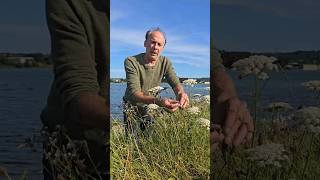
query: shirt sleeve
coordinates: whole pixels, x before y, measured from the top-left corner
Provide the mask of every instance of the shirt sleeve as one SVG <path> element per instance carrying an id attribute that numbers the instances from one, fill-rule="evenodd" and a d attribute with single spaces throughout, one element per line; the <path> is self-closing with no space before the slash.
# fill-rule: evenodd
<path id="1" fill-rule="evenodd" d="M 57 88 L 58 88 L 62 98 L 63 106 L 67 104 L 81 92 L 89 92 L 98 93 L 99 89 L 95 59 L 89 44 L 84 26 L 81 22 L 80 18 L 81 16 L 81 9 L 77 8 L 75 1 L 55 0 L 47 0 L 46 2 L 47 22 L 51 37 L 51 56 L 54 66 L 54 76 Z"/>
<path id="2" fill-rule="evenodd" d="M 179 83 L 180 85 L 180 81 L 176 74 L 171 62 L 168 58 L 163 59 L 166 61 L 166 71 L 165 75 L 164 75 L 167 81 L 172 88 L 175 88 Z"/>
<path id="3" fill-rule="evenodd" d="M 129 58 L 127 58 L 124 63 L 125 70 L 126 74 L 127 85 L 127 89 L 129 93 L 128 96 L 131 97 L 132 97 L 135 92 L 140 91 L 141 91 L 140 83 L 139 74 L 138 68 L 134 66 L 133 60 Z"/>

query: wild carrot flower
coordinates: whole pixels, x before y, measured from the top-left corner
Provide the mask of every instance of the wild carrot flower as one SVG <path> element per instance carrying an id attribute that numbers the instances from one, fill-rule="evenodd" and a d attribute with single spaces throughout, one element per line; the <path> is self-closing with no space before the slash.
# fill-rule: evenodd
<path id="1" fill-rule="evenodd" d="M 320 93 L 320 80 L 311 80 L 313 81 L 308 81 L 301 84 L 304 86 L 308 89 L 315 92 Z"/>
<path id="2" fill-rule="evenodd" d="M 147 108 L 147 111 L 152 111 L 157 109 L 160 107 L 156 104 L 148 104 L 146 108 Z"/>
<path id="3" fill-rule="evenodd" d="M 278 110 L 284 110 L 284 111 L 293 109 L 293 108 L 289 103 L 281 102 L 272 102 L 274 103 L 270 103 L 267 108 L 269 111 Z"/>
<path id="4" fill-rule="evenodd" d="M 287 157 L 286 152 L 283 145 L 281 144 L 273 143 L 269 143 L 271 144 L 266 144 L 253 148 L 246 150 L 248 160 L 252 161 L 258 165 L 260 167 L 268 167 L 268 166 L 280 168 L 282 166 L 281 163 L 282 163 L 289 160 L 288 155 Z"/>
<path id="5" fill-rule="evenodd" d="M 273 70 L 277 70 L 277 65 L 273 64 L 273 62 L 277 60 L 277 59 L 273 57 L 269 57 L 260 55 L 256 55 L 252 56 L 248 57 L 250 58 L 246 58 L 239 60 L 232 64 L 232 68 L 233 67 L 240 72 L 240 77 L 244 77 L 248 75 L 252 74 L 256 75 L 258 79 L 264 80 L 269 78 L 267 71 Z"/>
<path id="6" fill-rule="evenodd" d="M 307 107 L 299 110 L 295 112 L 293 116 L 294 124 L 295 126 L 311 132 L 316 134 L 320 134 L 320 108 L 318 107 L 314 107 L 310 106 L 312 107 Z"/>
<path id="7" fill-rule="evenodd" d="M 210 120 L 203 118 L 199 118 L 197 121 L 201 126 L 207 128 L 209 131 L 210 127 Z"/>
<path id="8" fill-rule="evenodd" d="M 200 112 L 199 108 L 194 106 L 195 107 L 191 107 L 187 109 L 187 112 L 190 114 L 196 115 L 200 113 Z"/>
<path id="9" fill-rule="evenodd" d="M 193 94 L 193 98 L 198 98 L 202 96 L 201 94 Z"/>
<path id="10" fill-rule="evenodd" d="M 186 79 L 188 80 L 184 80 L 183 83 L 184 85 L 188 85 L 192 87 L 196 84 L 197 84 L 197 80 L 193 79 Z"/>
<path id="11" fill-rule="evenodd" d="M 153 96 L 157 96 L 163 91 L 167 89 L 169 87 L 165 87 L 158 86 L 154 87 L 148 90 L 148 93 Z"/>
<path id="12" fill-rule="evenodd" d="M 210 102 L 210 95 L 204 95 L 206 96 L 202 96 L 201 99 L 202 102 L 207 103 L 209 104 Z"/>

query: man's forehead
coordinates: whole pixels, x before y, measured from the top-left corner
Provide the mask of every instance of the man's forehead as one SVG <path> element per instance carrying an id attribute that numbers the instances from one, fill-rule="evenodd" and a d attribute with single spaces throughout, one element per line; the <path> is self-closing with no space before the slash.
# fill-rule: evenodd
<path id="1" fill-rule="evenodd" d="M 152 39 L 161 38 L 164 42 L 164 35 L 159 31 L 153 31 L 155 32 L 151 32 L 150 35 L 150 39 Z"/>

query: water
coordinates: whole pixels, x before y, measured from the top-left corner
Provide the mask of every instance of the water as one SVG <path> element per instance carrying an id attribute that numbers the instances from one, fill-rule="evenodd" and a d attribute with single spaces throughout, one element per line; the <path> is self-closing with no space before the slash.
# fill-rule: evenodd
<path id="1" fill-rule="evenodd" d="M 315 98 L 316 97 L 314 93 L 308 90 L 304 86 L 300 85 L 304 82 L 312 80 L 320 80 L 320 71 L 310 71 L 294 70 L 289 71 L 281 72 L 274 72 L 269 74 L 270 78 L 271 79 L 267 80 L 261 94 L 261 102 L 263 106 L 267 105 L 271 102 L 280 101 L 290 103 L 293 107 L 297 108 L 303 105 L 304 106 L 319 104 L 319 99 Z M 239 80 L 237 77 L 238 73 L 232 71 L 228 73 L 230 73 L 235 83 L 241 97 L 248 102 L 252 101 L 253 93 L 253 77 L 250 77 Z M 262 83 L 260 81 L 260 86 Z"/>
<path id="2" fill-rule="evenodd" d="M 50 71 L 46 69 L 10 69 L 6 70 L 0 70 L 0 166 L 4 167 L 8 170 L 9 174 L 13 179 L 18 179 L 26 170 L 27 176 L 31 179 L 42 179 L 42 169 L 41 165 L 42 151 L 42 146 L 39 133 L 41 126 L 39 115 L 46 102 L 46 97 L 49 90 L 49 86 L 52 76 Z M 25 141 L 26 139 L 34 140 L 33 147 L 19 148 L 17 146 Z"/>
<path id="3" fill-rule="evenodd" d="M 39 115 L 46 102 L 46 98 L 49 90 L 52 79 L 52 75 L 51 70 L 45 69 L 12 69 L 8 70 L 0 70 L 0 166 L 5 167 L 13 179 L 17 179 L 26 170 L 28 179 L 42 179 L 42 166 L 41 162 L 42 154 L 42 146 L 39 134 L 41 126 Z M 284 74 L 280 73 L 274 73 L 270 75 L 273 78 L 269 80 L 262 94 L 263 98 L 263 103 L 266 104 L 272 101 L 285 101 L 290 103 L 295 107 L 302 105 L 312 105 L 316 103 L 313 94 L 300 85 L 301 83 L 309 80 L 320 79 L 320 71 L 289 71 Z M 111 108 L 112 116 L 122 118 L 121 107 L 122 98 L 127 84 L 111 84 L 110 90 Z M 237 73 L 231 72 L 232 77 L 235 79 L 236 85 L 240 95 L 248 101 L 250 101 L 252 89 L 252 79 L 248 79 L 236 80 Z M 209 94 L 204 88 L 208 85 L 198 85 L 193 88 L 186 88 L 187 92 L 203 94 Z M 27 139 L 31 139 L 34 142 L 32 147 L 19 148 L 16 146 L 22 143 Z M 167 93 L 161 94 L 164 96 L 174 96 L 170 89 Z M 161 86 L 169 86 L 166 83 Z"/>
<path id="4" fill-rule="evenodd" d="M 110 89 L 111 97 L 110 95 L 111 111 L 112 117 L 118 119 L 123 119 L 122 106 L 122 99 L 126 89 L 126 83 L 112 83 Z M 193 87 L 187 86 L 186 88 L 185 86 L 185 91 L 189 94 L 197 94 L 208 95 L 209 93 L 209 91 L 204 89 L 210 85 L 198 84 Z M 175 98 L 174 92 L 173 91 L 171 87 L 166 83 L 162 83 L 161 86 L 164 87 L 169 87 L 168 89 L 160 94 L 162 97 Z"/>

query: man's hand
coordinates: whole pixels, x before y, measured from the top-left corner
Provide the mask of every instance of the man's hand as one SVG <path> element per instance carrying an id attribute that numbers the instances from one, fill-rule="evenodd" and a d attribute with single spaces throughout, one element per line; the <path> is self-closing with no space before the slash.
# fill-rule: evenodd
<path id="1" fill-rule="evenodd" d="M 180 105 L 181 108 L 184 108 L 188 106 L 189 104 L 189 99 L 187 94 L 183 92 L 183 93 L 180 94 L 178 98 Z"/>
<path id="2" fill-rule="evenodd" d="M 210 150 L 211 148 L 211 152 L 214 152 L 217 147 L 218 147 L 219 143 L 223 142 L 224 138 L 224 136 L 222 132 L 221 126 L 219 125 L 214 124 L 210 129 L 210 140 L 211 144 L 209 145 L 211 145 Z"/>
<path id="3" fill-rule="evenodd" d="M 236 97 L 234 97 L 228 100 L 227 99 L 226 117 L 225 121 L 223 125 L 223 132 L 225 136 L 224 141 L 227 145 L 231 145 L 236 146 L 241 145 L 239 144 L 247 142 L 251 139 L 254 128 L 253 122 L 250 114 L 247 108 L 247 106 L 245 102 L 241 101 Z"/>
<path id="4" fill-rule="evenodd" d="M 160 106 L 167 108 L 170 112 L 175 112 L 180 106 L 179 101 L 174 100 L 170 99 L 168 99 L 164 98 L 166 99 L 161 99 L 160 102 Z"/>
<path id="5" fill-rule="evenodd" d="M 176 98 L 179 102 L 181 108 L 186 108 L 189 104 L 189 100 L 188 96 L 185 92 L 182 85 L 180 84 L 179 84 L 172 90 L 174 90 L 176 97 Z"/>

